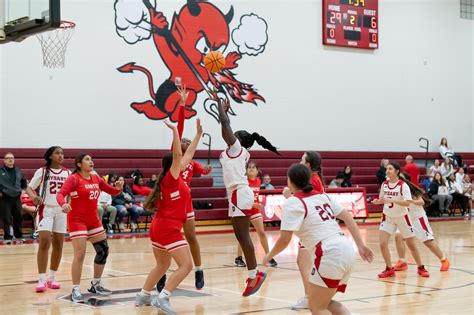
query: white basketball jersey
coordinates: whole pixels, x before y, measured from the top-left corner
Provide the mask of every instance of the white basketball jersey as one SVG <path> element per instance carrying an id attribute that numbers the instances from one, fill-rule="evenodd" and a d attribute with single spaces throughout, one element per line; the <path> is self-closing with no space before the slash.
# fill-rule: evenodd
<path id="1" fill-rule="evenodd" d="M 329 237 L 343 233 L 335 218 L 343 211 L 343 208 L 326 194 L 319 194 L 312 192 L 307 194 L 303 193 L 298 193 L 287 199 L 282 209 L 281 230 L 292 231 L 299 237 L 301 243 L 307 248 L 311 248 L 321 241 Z"/>
<path id="2" fill-rule="evenodd" d="M 43 203 L 47 206 L 51 207 L 55 207 L 59 206 L 56 200 L 56 195 L 60 190 L 64 183 L 71 173 L 71 171 L 65 168 L 59 169 L 50 169 L 49 173 L 48 178 L 44 179 L 47 171 L 44 166 L 36 171 L 28 186 L 34 190 L 40 188 L 39 195 L 40 196 L 44 196 Z M 44 195 L 42 190 L 44 185 L 44 180 L 46 180 L 45 192 Z"/>
<path id="3" fill-rule="evenodd" d="M 248 151 L 240 145 L 238 139 L 231 149 L 240 148 L 235 156 L 231 156 L 228 149 L 222 152 L 219 159 L 222 167 L 223 173 L 223 178 L 225 186 L 227 191 L 231 191 L 235 190 L 239 186 L 244 185 L 248 186 L 248 182 L 246 174 L 246 165 L 249 159 L 250 159 L 250 155 Z"/>
<path id="4" fill-rule="evenodd" d="M 421 206 L 410 204 L 409 209 L 409 215 L 411 219 L 416 219 L 421 217 L 426 213 L 424 208 L 425 207 Z"/>
<path id="5" fill-rule="evenodd" d="M 390 183 L 387 179 L 382 185 L 380 193 L 378 198 L 384 198 L 394 200 L 410 200 L 412 199 L 410 190 L 407 184 L 400 180 L 394 183 Z M 408 214 L 408 208 L 400 206 L 394 203 L 385 203 L 383 209 L 383 213 L 390 217 L 399 217 Z"/>

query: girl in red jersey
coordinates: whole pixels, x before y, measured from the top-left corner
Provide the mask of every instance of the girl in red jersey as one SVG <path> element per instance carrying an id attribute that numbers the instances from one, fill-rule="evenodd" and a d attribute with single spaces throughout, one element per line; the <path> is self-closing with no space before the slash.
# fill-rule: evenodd
<path id="1" fill-rule="evenodd" d="M 145 203 L 147 209 L 157 209 L 150 228 L 150 236 L 156 261 L 156 265 L 149 273 L 141 292 L 136 295 L 135 306 L 152 305 L 159 308 L 168 314 L 177 314 L 169 302 L 170 295 L 192 270 L 192 262 L 188 245 L 180 232 L 187 219 L 187 207 L 191 196 L 189 187 L 181 176 L 181 166 L 184 158 L 190 161 L 202 134 L 202 129 L 199 118 L 197 121 L 197 132 L 195 137 L 183 158 L 178 131 L 176 127 L 167 122 L 164 123 L 173 131 L 173 139 L 172 152 L 165 155 L 162 159 L 162 170 L 155 186 Z M 171 263 L 171 259 L 174 259 L 178 266 L 169 279 L 157 297 L 151 299 L 150 292 L 158 281 L 168 269 Z"/>
<path id="2" fill-rule="evenodd" d="M 91 282 L 91 286 L 88 290 L 89 292 L 100 295 L 109 295 L 113 292 L 103 287 L 101 283 L 101 278 L 106 262 L 109 251 L 109 248 L 104 230 L 97 211 L 98 200 L 101 190 L 111 195 L 117 195 L 123 190 L 123 183 L 117 182 L 115 188 L 107 184 L 101 177 L 96 174 L 92 174 L 94 168 L 94 164 L 90 155 L 86 154 L 79 154 L 75 160 L 75 169 L 73 173 L 66 181 L 57 195 L 56 200 L 63 210 L 67 214 L 67 222 L 69 234 L 71 238 L 74 252 L 74 256 L 71 269 L 73 285 L 71 296 L 72 302 L 84 302 L 84 298 L 80 290 L 80 282 L 83 264 L 86 251 L 87 239 L 92 243 L 96 253 L 94 264 L 94 278 Z M 66 197 L 70 197 L 70 203 L 66 202 Z"/>
<path id="3" fill-rule="evenodd" d="M 261 181 L 257 176 L 259 171 L 257 164 L 253 161 L 249 161 L 247 165 L 247 175 L 249 186 L 252 190 L 254 194 L 254 202 L 250 217 L 250 221 L 256 230 L 259 239 L 262 246 L 266 255 L 269 251 L 268 241 L 266 236 L 261 213 L 261 205 L 259 202 L 259 196 Z M 242 250 L 239 244 L 237 251 L 237 256 L 235 259 L 235 265 L 241 267 L 246 267 L 245 263 L 242 257 Z M 279 264 L 273 259 L 269 263 L 270 267 L 275 267 Z"/>

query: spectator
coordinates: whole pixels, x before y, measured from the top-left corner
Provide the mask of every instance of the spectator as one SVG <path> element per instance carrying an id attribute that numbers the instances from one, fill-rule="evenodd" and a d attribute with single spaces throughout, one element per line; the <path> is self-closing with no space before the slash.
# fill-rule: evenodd
<path id="1" fill-rule="evenodd" d="M 473 186 L 471 182 L 471 180 L 469 174 L 465 174 L 464 176 L 463 183 L 463 192 L 470 200 L 470 209 L 472 209 L 473 208 L 474 192 Z"/>
<path id="2" fill-rule="evenodd" d="M 405 159 L 405 163 L 406 163 L 403 169 L 403 171 L 409 175 L 411 179 L 411 182 L 417 186 L 419 186 L 419 177 L 420 173 L 419 169 L 413 161 L 413 157 L 411 155 L 407 155 Z"/>
<path id="3" fill-rule="evenodd" d="M 100 221 L 103 222 L 103 215 L 105 211 L 108 215 L 108 223 L 106 226 L 106 230 L 108 234 L 113 234 L 114 230 L 113 231 L 113 226 L 115 222 L 117 211 L 116 207 L 112 206 L 112 196 L 104 191 L 101 191 L 99 196 L 98 203 L 98 212 Z M 107 183 L 113 187 L 116 181 L 116 177 L 110 174 L 107 179 Z"/>
<path id="4" fill-rule="evenodd" d="M 20 196 L 21 196 L 22 189 L 26 189 L 27 185 L 27 182 L 21 170 L 14 165 L 14 156 L 11 152 L 7 152 L 4 156 L 4 166 L 0 170 L 0 214 L 2 218 L 4 230 L 4 239 L 6 244 L 11 244 L 13 237 L 10 232 L 10 228 L 12 225 L 12 216 L 13 218 L 13 229 L 15 238 L 22 242 L 24 241 L 22 231 L 22 214 L 21 212 L 22 208 Z"/>
<path id="5" fill-rule="evenodd" d="M 452 173 L 449 177 L 447 181 L 450 195 L 453 197 L 453 201 L 457 202 L 461 207 L 462 213 L 464 216 L 464 213 L 470 211 L 470 198 L 464 195 L 464 191 L 462 185 L 461 185 L 456 181 L 456 177 L 454 173 Z"/>
<path id="6" fill-rule="evenodd" d="M 352 187 L 351 179 L 352 175 L 352 167 L 349 165 L 345 165 L 343 173 L 344 177 L 344 181 L 342 182 L 341 187 Z"/>
<path id="7" fill-rule="evenodd" d="M 434 163 L 429 169 L 427 174 L 430 178 L 430 181 L 432 181 L 435 174 L 439 172 L 440 173 L 441 173 L 441 169 L 440 162 L 437 158 L 434 162 Z"/>
<path id="8" fill-rule="evenodd" d="M 453 198 L 449 193 L 448 187 L 447 187 L 444 179 L 440 173 L 436 173 L 428 189 L 428 193 L 433 200 L 439 202 L 439 209 L 441 213 L 446 213 L 453 199 Z"/>
<path id="9" fill-rule="evenodd" d="M 344 181 L 346 177 L 344 176 L 344 172 L 338 172 L 335 179 L 332 180 L 329 185 L 328 188 L 341 188 Z"/>
<path id="10" fill-rule="evenodd" d="M 458 166 L 462 166 L 462 158 L 459 154 L 455 154 L 451 146 L 448 145 L 448 142 L 446 138 L 442 138 L 440 144 L 439 149 L 440 155 L 441 155 L 443 159 L 449 158 L 450 159 Z"/>
<path id="11" fill-rule="evenodd" d="M 150 179 L 151 180 L 147 182 L 147 186 L 153 189 L 157 180 L 157 176 L 156 174 L 152 174 Z"/>
<path id="12" fill-rule="evenodd" d="M 442 176 L 446 179 L 450 177 L 449 176 L 455 172 L 453 165 L 451 161 L 448 157 L 446 157 L 444 162 L 441 165 L 440 172 Z"/>
<path id="13" fill-rule="evenodd" d="M 136 178 L 135 176 L 134 182 L 132 186 L 132 191 L 135 195 L 147 197 L 150 193 L 152 190 L 153 189 L 145 185 L 143 178 L 139 176 L 137 176 Z"/>
<path id="14" fill-rule="evenodd" d="M 263 182 L 261 186 L 261 189 L 266 190 L 273 190 L 275 189 L 273 185 L 271 183 L 271 178 L 269 174 L 265 174 L 263 177 Z"/>
<path id="15" fill-rule="evenodd" d="M 460 186 L 464 185 L 463 184 L 465 173 L 465 171 L 463 167 L 460 167 L 457 171 L 455 175 L 456 175 L 456 181 L 459 185 Z"/>
<path id="16" fill-rule="evenodd" d="M 123 219 L 125 215 L 129 212 L 131 217 L 131 231 L 135 232 L 137 228 L 137 224 L 139 216 L 145 211 L 142 207 L 135 205 L 136 201 L 133 194 L 128 186 L 124 186 L 124 188 L 122 192 L 116 196 L 112 196 L 112 205 L 116 207 L 117 211 L 117 216 L 119 223 L 119 229 L 125 231 L 129 230 L 124 227 Z M 120 176 L 117 181 L 125 183 L 125 180 L 123 176 Z"/>
<path id="17" fill-rule="evenodd" d="M 389 163 L 389 160 L 384 158 L 384 159 L 381 160 L 379 171 L 378 169 L 376 176 L 379 184 L 381 185 L 386 179 L 386 168 Z"/>

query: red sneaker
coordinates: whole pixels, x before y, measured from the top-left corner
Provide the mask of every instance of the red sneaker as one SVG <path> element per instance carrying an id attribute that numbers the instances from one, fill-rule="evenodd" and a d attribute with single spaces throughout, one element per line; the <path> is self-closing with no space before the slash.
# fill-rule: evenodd
<path id="1" fill-rule="evenodd" d="M 256 277 L 257 278 L 253 279 L 248 278 L 246 281 L 247 285 L 246 288 L 243 293 L 242 296 L 246 297 L 251 295 L 255 293 L 259 290 L 266 278 L 266 273 L 262 272 L 258 272 Z"/>
<path id="2" fill-rule="evenodd" d="M 394 270 L 397 271 L 404 271 L 408 269 L 408 264 L 406 262 L 402 261 L 399 260 L 394 267 Z"/>
<path id="3" fill-rule="evenodd" d="M 443 260 L 441 260 L 441 266 L 440 271 L 445 272 L 443 271 L 448 271 L 450 267 L 450 263 L 448 259 L 447 258 Z"/>
<path id="4" fill-rule="evenodd" d="M 395 276 L 395 272 L 394 268 L 386 267 L 386 269 L 380 273 L 378 275 L 379 278 L 384 278 L 393 277 Z"/>
<path id="5" fill-rule="evenodd" d="M 422 265 L 418 267 L 418 269 L 417 273 L 422 277 L 428 277 L 430 276 L 428 271 L 425 269 L 424 265 Z"/>

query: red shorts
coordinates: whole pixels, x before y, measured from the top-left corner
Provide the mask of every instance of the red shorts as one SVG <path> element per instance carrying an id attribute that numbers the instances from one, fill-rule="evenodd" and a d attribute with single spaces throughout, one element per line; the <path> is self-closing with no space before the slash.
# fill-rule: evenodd
<path id="1" fill-rule="evenodd" d="M 155 216 L 151 224 L 150 229 L 150 237 L 153 247 L 160 250 L 165 250 L 169 252 L 184 247 L 188 246 L 188 245 L 181 232 L 184 222 L 179 220 L 173 219 L 162 218 Z"/>
<path id="2" fill-rule="evenodd" d="M 186 210 L 187 216 L 187 221 L 189 220 L 193 220 L 195 219 L 195 215 L 193 205 L 192 200 L 193 199 L 189 198 L 189 203 L 188 201 Z"/>
<path id="3" fill-rule="evenodd" d="M 262 215 L 260 210 L 256 208 L 252 208 L 247 216 L 249 216 L 251 221 L 261 218 L 262 218 Z"/>
<path id="4" fill-rule="evenodd" d="M 91 216 L 86 219 L 73 216 L 70 213 L 67 217 L 67 223 L 69 234 L 71 239 L 83 237 L 91 238 L 92 237 L 100 234 L 105 233 L 103 226 L 97 214 Z"/>

